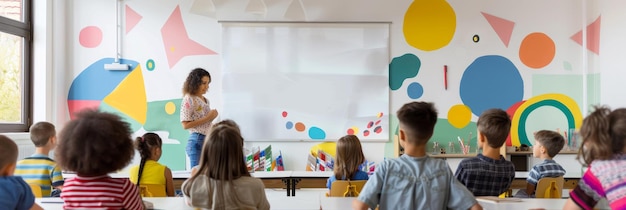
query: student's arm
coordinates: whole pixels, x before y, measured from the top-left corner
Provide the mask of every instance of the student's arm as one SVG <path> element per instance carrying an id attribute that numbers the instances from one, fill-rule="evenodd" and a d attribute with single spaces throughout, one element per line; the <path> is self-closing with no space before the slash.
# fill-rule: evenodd
<path id="1" fill-rule="evenodd" d="M 51 182 L 52 187 L 57 189 L 62 190 L 63 188 L 64 180 L 62 176 L 62 171 L 58 166 L 54 166 L 54 167 L 51 173 Z"/>
<path id="2" fill-rule="evenodd" d="M 563 208 L 563 210 L 582 210 L 582 208 L 580 208 L 570 197 L 566 202 Z"/>
<path id="3" fill-rule="evenodd" d="M 470 209 L 471 210 L 483 210 L 482 206 L 481 206 L 477 203 L 473 205 Z"/>
<path id="4" fill-rule="evenodd" d="M 370 207 L 368 205 L 363 202 L 360 201 L 356 199 L 354 200 L 352 205 L 354 210 L 366 210 Z"/>
<path id="5" fill-rule="evenodd" d="M 34 203 L 32 207 L 31 206 L 30 210 L 43 210 L 43 208 L 36 203 Z"/>
<path id="6" fill-rule="evenodd" d="M 167 196 L 172 197 L 176 194 L 175 193 L 173 182 L 173 179 L 171 170 L 167 167 L 166 166 L 165 171 L 166 187 L 166 192 Z"/>
<path id="7" fill-rule="evenodd" d="M 536 186 L 534 184 L 528 183 L 527 184 L 526 192 L 529 197 L 535 192 L 535 190 Z"/>

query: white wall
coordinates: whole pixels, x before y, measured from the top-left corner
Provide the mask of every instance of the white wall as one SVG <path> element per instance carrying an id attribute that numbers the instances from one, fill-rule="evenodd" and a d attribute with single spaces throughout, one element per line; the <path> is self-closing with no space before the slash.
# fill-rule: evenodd
<path id="1" fill-rule="evenodd" d="M 158 31 L 175 6 L 180 6 L 184 22 L 191 39 L 219 53 L 221 49 L 220 25 L 217 20 L 301 21 L 391 21 L 391 53 L 394 57 L 409 53 L 419 55 L 423 63 L 419 81 L 429 84 L 430 80 L 438 82 L 440 65 L 446 63 L 452 66 L 466 66 L 476 56 L 488 54 L 506 54 L 516 65 L 523 66 L 514 57 L 522 35 L 535 31 L 543 31 L 550 34 L 557 44 L 563 42 L 571 50 L 557 51 L 560 59 L 569 59 L 575 67 L 580 65 L 580 48 L 567 42 L 576 28 L 582 28 L 580 2 L 560 1 L 525 1 L 513 6 L 512 2 L 500 3 L 486 0 L 481 2 L 454 0 L 448 1 L 457 12 L 457 33 L 450 45 L 435 53 L 421 51 L 407 45 L 402 30 L 404 14 L 412 1 L 347 0 L 343 1 L 329 0 L 301 1 L 306 9 L 306 19 L 296 19 L 284 17 L 291 0 L 266 0 L 267 13 L 264 17 L 244 12 L 247 1 L 213 0 L 217 8 L 216 17 L 207 17 L 189 12 L 194 2 L 187 0 L 170 0 L 157 3 L 147 0 L 123 1 L 143 16 L 142 23 L 136 27 L 134 32 L 123 36 L 123 56 L 142 62 L 149 58 L 157 60 L 159 65 L 167 66 Z M 35 76 L 35 120 L 45 120 L 55 122 L 59 129 L 68 121 L 67 94 L 71 82 L 86 66 L 103 57 L 114 57 L 115 49 L 115 1 L 46 0 L 34 2 L 37 10 L 35 17 Z M 602 75 L 601 102 L 614 106 L 626 106 L 626 99 L 619 94 L 625 85 L 622 80 L 626 75 L 623 70 L 621 50 L 626 49 L 625 30 L 621 25 L 626 16 L 618 9 L 626 6 L 624 2 L 617 0 L 586 2 L 598 7 L 587 11 L 588 21 L 592 21 L 597 15 L 602 14 L 601 56 L 597 58 L 590 55 L 591 60 L 598 59 Z M 180 97 L 180 87 L 188 69 L 199 66 L 214 70 L 221 67 L 219 56 L 185 56 L 176 66 L 145 77 L 148 100 L 155 100 Z M 255 142 L 251 145 L 263 147 L 271 143 L 275 154 L 282 150 L 288 170 L 304 168 L 307 153 L 314 142 Z M 510 48 L 505 49 L 480 14 L 481 11 L 514 19 L 517 31 L 511 39 Z M 92 24 L 103 29 L 103 39 L 100 47 L 86 49 L 81 47 L 77 40 L 81 29 Z M 455 92 L 429 92 L 425 92 L 424 97 L 417 99 L 435 101 L 440 109 L 440 118 L 446 118 L 448 108 L 459 101 Z M 386 156 L 392 156 L 393 143 L 363 143 L 363 148 L 368 159 L 379 162 Z M 405 92 L 394 92 L 391 97 L 391 114 L 404 103 L 414 100 L 407 98 Z M 474 32 L 480 32 L 483 40 L 496 40 L 477 48 L 466 41 Z M 206 96 L 219 108 L 220 81 L 214 81 L 211 92 Z M 557 60 L 545 71 L 558 73 L 562 60 Z M 437 89 L 440 81 L 437 85 L 425 85 L 425 89 Z M 524 73 L 524 81 L 530 79 L 533 73 Z M 459 79 L 461 73 L 454 73 L 450 79 Z M 219 79 L 219 71 L 215 71 L 215 77 Z"/>

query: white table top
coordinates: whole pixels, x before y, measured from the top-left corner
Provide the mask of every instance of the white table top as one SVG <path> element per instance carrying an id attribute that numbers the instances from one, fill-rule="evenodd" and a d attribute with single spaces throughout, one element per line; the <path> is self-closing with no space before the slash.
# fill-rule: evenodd
<path id="1" fill-rule="evenodd" d="M 498 209 L 515 210 L 521 210 L 536 209 L 541 208 L 546 210 L 557 209 L 562 209 L 568 199 L 546 199 L 536 198 L 520 199 L 519 198 L 520 202 L 495 202 L 478 198 L 479 203 L 483 208 L 485 210 L 494 210 Z M 607 204 L 606 200 L 602 199 L 595 208 L 604 209 L 610 209 Z"/>
<path id="2" fill-rule="evenodd" d="M 265 191 L 272 210 L 276 209 L 279 210 L 320 210 L 320 197 L 324 197 L 328 189 L 320 188 L 309 188 L 307 189 L 303 189 L 297 190 L 298 196 L 287 197 L 284 192 L 284 189 L 266 189 Z M 175 209 L 188 210 L 195 209 L 187 206 L 183 197 L 167 197 L 165 198 L 143 198 L 144 201 L 150 201 L 153 205 L 154 209 Z M 37 198 L 36 201 L 40 206 L 47 210 L 61 210 L 64 202 L 59 198 Z"/>
<path id="3" fill-rule="evenodd" d="M 331 171 L 292 171 L 291 177 L 311 178 L 319 178 L 323 177 L 324 178 L 328 178 L 333 175 L 333 172 Z"/>
<path id="4" fill-rule="evenodd" d="M 567 171 L 565 175 L 564 174 L 564 178 L 578 178 L 578 179 L 582 177 L 582 175 L 580 171 L 573 172 Z M 515 178 L 522 179 L 526 179 L 528 176 L 529 172 L 525 171 L 516 171 L 515 174 Z"/>

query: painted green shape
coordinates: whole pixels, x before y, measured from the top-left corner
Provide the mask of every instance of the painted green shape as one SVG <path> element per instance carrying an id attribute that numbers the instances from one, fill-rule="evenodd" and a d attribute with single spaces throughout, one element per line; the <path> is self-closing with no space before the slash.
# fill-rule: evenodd
<path id="1" fill-rule="evenodd" d="M 397 118 L 394 114 L 389 116 L 390 120 L 390 128 L 393 128 L 393 132 L 389 132 L 389 137 L 390 141 L 389 141 L 385 144 L 384 157 L 387 158 L 394 158 L 395 156 L 395 150 L 394 139 L 397 134 L 398 136 L 398 123 L 399 123 Z"/>
<path id="2" fill-rule="evenodd" d="M 401 56 L 393 58 L 389 66 L 389 83 L 391 90 L 398 90 L 406 79 L 415 77 L 418 73 L 421 66 L 421 62 L 419 58 L 415 55 L 410 53 L 408 53 Z"/>
<path id="3" fill-rule="evenodd" d="M 180 106 L 182 99 L 169 99 L 171 100 L 156 101 L 148 102 L 147 110 L 148 110 L 146 122 L 144 129 L 149 132 L 164 131 L 169 133 L 169 139 L 179 140 L 180 144 L 165 144 L 162 146 L 163 152 L 159 162 L 167 166 L 172 170 L 185 170 L 186 166 L 186 154 L 185 149 L 189 135 L 188 131 L 182 128 L 182 124 L 180 122 Z M 169 102 L 173 102 L 176 108 L 175 112 L 170 115 L 165 112 L 165 105 Z"/>
<path id="4" fill-rule="evenodd" d="M 100 103 L 99 110 L 106 112 L 113 113 L 121 117 L 122 120 L 129 123 L 132 133 L 138 130 L 142 127 L 141 123 L 140 123 L 124 113 L 113 107 L 103 102 L 104 103 Z"/>
<path id="5" fill-rule="evenodd" d="M 572 71 L 572 67 L 571 63 L 567 62 L 569 61 L 564 61 L 563 64 L 563 68 L 568 71 Z"/>
<path id="6" fill-rule="evenodd" d="M 586 110 L 592 111 L 593 106 L 596 105 L 600 104 L 601 90 L 601 74 L 599 73 L 595 73 L 591 74 L 587 74 L 587 102 L 586 106 L 589 108 Z M 587 115 L 587 112 L 582 114 Z"/>
<path id="7" fill-rule="evenodd" d="M 532 96 L 536 96 L 551 93 L 556 93 L 563 94 L 573 99 L 580 108 L 583 103 L 583 90 L 582 75 L 557 75 L 533 74 L 532 79 Z M 537 122 L 531 121 L 527 123 L 535 123 Z"/>
<path id="8" fill-rule="evenodd" d="M 438 142 L 440 147 L 448 151 L 449 142 L 453 142 L 455 146 L 454 150 L 454 154 L 458 154 L 462 153 L 458 138 L 459 137 L 463 139 L 465 143 L 469 142 L 470 148 L 470 153 L 476 153 L 477 144 L 477 140 L 476 136 L 477 130 L 476 123 L 471 121 L 468 125 L 461 129 L 456 128 L 449 123 L 447 119 L 439 118 L 435 126 L 434 133 L 427 145 L 427 153 L 432 155 L 434 142 Z M 470 135 L 471 132 L 471 138 L 469 141 L 467 140 Z"/>
<path id="9" fill-rule="evenodd" d="M 455 154 L 462 153 L 458 140 L 458 137 L 460 137 L 466 142 L 470 143 L 470 153 L 476 153 L 477 143 L 476 138 L 477 128 L 475 122 L 470 122 L 465 128 L 459 129 L 453 126 L 449 123 L 447 119 L 439 118 L 436 123 L 433 135 L 426 145 L 427 153 L 432 155 L 434 142 L 438 142 L 441 147 L 448 151 L 449 142 L 453 142 L 455 146 Z M 394 136 L 398 134 L 398 125 L 399 123 L 395 115 L 391 115 L 390 127 L 394 129 L 394 132 L 390 134 L 391 143 L 387 143 L 385 146 L 385 158 L 393 158 L 394 153 L 393 148 L 394 150 L 393 140 Z M 471 131 L 471 139 L 468 141 L 467 140 L 470 134 Z"/>

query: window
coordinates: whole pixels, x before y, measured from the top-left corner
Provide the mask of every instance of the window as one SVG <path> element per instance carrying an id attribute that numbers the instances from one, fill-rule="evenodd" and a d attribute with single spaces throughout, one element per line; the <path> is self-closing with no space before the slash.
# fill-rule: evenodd
<path id="1" fill-rule="evenodd" d="M 30 84 L 31 62 L 32 31 L 31 20 L 31 0 L 0 0 L 0 132 L 20 132 L 27 131 L 30 124 L 32 113 Z"/>

